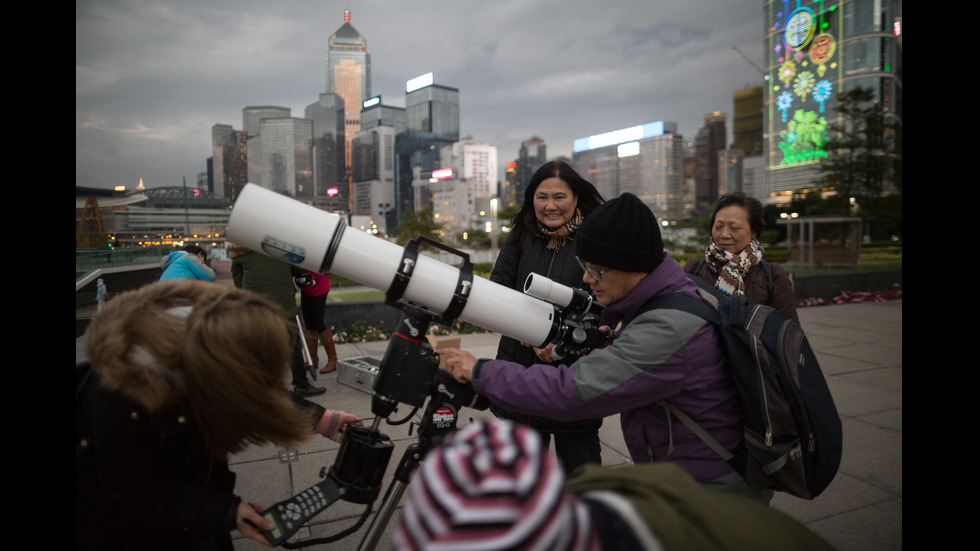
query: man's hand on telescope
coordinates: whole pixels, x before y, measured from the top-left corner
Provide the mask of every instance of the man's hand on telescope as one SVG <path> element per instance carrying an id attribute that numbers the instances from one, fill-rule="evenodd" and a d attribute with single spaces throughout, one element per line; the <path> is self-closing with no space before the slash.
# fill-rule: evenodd
<path id="1" fill-rule="evenodd" d="M 471 353 L 455 348 L 442 348 L 435 351 L 439 356 L 445 358 L 446 362 L 446 369 L 459 383 L 467 383 L 471 381 L 473 376 L 473 369 L 477 360 Z"/>
<path id="2" fill-rule="evenodd" d="M 543 362 L 547 363 L 551 363 L 555 360 L 552 354 L 552 351 L 556 345 L 554 343 L 550 343 L 544 348 L 537 348 L 530 345 L 539 359 Z"/>

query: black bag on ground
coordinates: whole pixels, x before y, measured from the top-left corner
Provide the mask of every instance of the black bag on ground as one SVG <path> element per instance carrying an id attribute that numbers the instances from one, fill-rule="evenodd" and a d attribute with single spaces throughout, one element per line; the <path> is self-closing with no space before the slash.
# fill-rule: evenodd
<path id="1" fill-rule="evenodd" d="M 779 311 L 767 306 L 748 303 L 742 295 L 726 296 L 700 278 L 688 274 L 699 286 L 700 300 L 678 294 L 660 295 L 647 302 L 642 311 L 657 308 L 679 309 L 699 316 L 718 326 L 728 363 L 746 418 L 744 430 L 747 455 L 739 458 L 723 447 L 692 419 L 675 406 L 665 402 L 666 407 L 737 470 L 751 487 L 780 490 L 802 498 L 813 499 L 829 485 L 838 471 L 842 452 L 842 426 L 833 398 L 816 358 L 799 323 L 783 316 Z"/>

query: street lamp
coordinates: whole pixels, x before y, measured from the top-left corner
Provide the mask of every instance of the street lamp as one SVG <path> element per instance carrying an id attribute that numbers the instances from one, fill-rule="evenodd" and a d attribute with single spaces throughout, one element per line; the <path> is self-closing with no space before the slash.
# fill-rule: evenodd
<path id="1" fill-rule="evenodd" d="M 490 199 L 490 211 L 491 223 L 490 227 L 491 247 L 491 263 L 495 263 L 498 248 L 497 237 L 497 225 L 498 199 L 495 197 Z"/>
<path id="2" fill-rule="evenodd" d="M 390 211 L 390 203 L 378 203 L 379 213 L 379 218 L 381 218 L 381 233 L 386 237 L 388 233 L 388 214 Z"/>

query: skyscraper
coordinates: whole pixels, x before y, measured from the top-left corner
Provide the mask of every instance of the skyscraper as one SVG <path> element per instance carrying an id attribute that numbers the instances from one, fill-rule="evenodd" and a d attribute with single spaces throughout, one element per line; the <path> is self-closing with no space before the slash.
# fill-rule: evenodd
<path id="1" fill-rule="evenodd" d="M 741 151 L 748 156 L 761 155 L 763 150 L 762 138 L 763 132 L 763 103 L 764 87 L 756 86 L 735 92 L 733 96 L 733 140 L 734 148 Z"/>
<path id="2" fill-rule="evenodd" d="M 456 178 L 473 184 L 473 193 L 477 196 L 489 197 L 497 195 L 497 147 L 492 145 L 472 142 L 468 137 L 450 146 L 442 148 L 440 156 L 440 165 L 444 168 L 452 168 Z"/>
<path id="3" fill-rule="evenodd" d="M 318 101 L 305 107 L 305 118 L 312 122 L 312 142 L 313 176 L 315 191 L 312 205 L 318 208 L 332 212 L 349 212 L 349 187 L 346 177 L 347 168 L 346 157 L 344 100 L 336 94 L 320 94 Z"/>
<path id="4" fill-rule="evenodd" d="M 573 165 L 577 172 L 592 183 L 607 201 L 626 192 L 635 193 L 658 217 L 671 218 L 682 216 L 684 207 L 682 198 L 684 146 L 681 136 L 677 134 L 677 123 L 658 121 L 577 139 L 573 143 Z"/>
<path id="5" fill-rule="evenodd" d="M 279 117 L 261 118 L 257 135 L 248 139 L 248 180 L 260 186 L 298 198 L 309 200 L 314 194 L 311 148 L 312 124 L 309 119 L 289 117 Z"/>
<path id="6" fill-rule="evenodd" d="M 718 112 L 704 114 L 704 125 L 696 135 L 694 144 L 696 163 L 696 208 L 700 212 L 710 212 L 718 198 L 718 154 L 726 149 L 726 114 Z"/>
<path id="7" fill-rule="evenodd" d="M 420 210 L 424 208 L 431 208 L 431 197 L 426 189 L 427 181 L 433 170 L 439 168 L 441 142 L 435 133 L 418 130 L 407 130 L 396 135 L 395 141 L 397 164 L 396 218 L 400 221 L 409 210 Z"/>
<path id="8" fill-rule="evenodd" d="M 397 222 L 395 218 L 396 197 L 395 174 L 395 127 L 379 125 L 359 132 L 353 139 L 351 155 L 352 163 L 352 215 L 373 217 L 381 233 L 387 233 Z"/>
<path id="9" fill-rule="evenodd" d="M 768 161 L 767 189 L 770 197 L 789 199 L 795 191 L 814 187 L 813 181 L 820 177 L 819 162 L 828 156 L 823 147 L 830 136 L 830 126 L 837 123 L 836 107 L 839 93 L 859 87 L 875 90 L 876 100 L 887 109 L 887 117 L 902 120 L 902 0 L 766 0 L 764 7 L 768 32 L 765 37 L 767 81 L 763 116 L 765 120 L 764 148 Z"/>
<path id="10" fill-rule="evenodd" d="M 212 161 L 211 159 L 213 189 L 211 191 L 220 196 L 234 200 L 247 182 L 247 161 L 246 148 L 247 138 L 245 132 L 240 130 L 234 130 L 230 125 L 216 124 L 212 126 Z"/>
<path id="11" fill-rule="evenodd" d="M 514 202 L 523 203 L 524 199 L 524 195 L 531 178 L 536 170 L 547 162 L 547 143 L 538 136 L 535 136 L 522 142 L 515 170 Z"/>
<path id="12" fill-rule="evenodd" d="M 351 140 L 360 129 L 360 113 L 363 101 L 371 96 L 371 72 L 370 55 L 367 51 L 367 41 L 350 23 L 350 10 L 344 10 L 344 24 L 329 38 L 326 56 L 326 92 L 335 94 L 343 99 L 345 114 L 345 165 L 348 175 L 347 180 L 349 186 Z"/>
<path id="13" fill-rule="evenodd" d="M 394 128 L 396 135 L 401 133 L 407 130 L 407 125 L 405 107 L 390 106 L 383 103 L 380 95 L 365 101 L 360 114 L 360 119 L 361 129 L 365 130 L 379 126 L 388 126 Z"/>
<path id="14" fill-rule="evenodd" d="M 431 72 L 408 82 L 406 88 L 406 116 L 409 129 L 435 133 L 445 145 L 450 145 L 460 139 L 459 89 L 435 84 Z"/>
<path id="15" fill-rule="evenodd" d="M 286 107 L 267 105 L 262 106 L 247 106 L 242 109 L 243 127 L 246 137 L 251 138 L 259 134 L 262 120 L 268 118 L 291 117 L 291 110 Z"/>

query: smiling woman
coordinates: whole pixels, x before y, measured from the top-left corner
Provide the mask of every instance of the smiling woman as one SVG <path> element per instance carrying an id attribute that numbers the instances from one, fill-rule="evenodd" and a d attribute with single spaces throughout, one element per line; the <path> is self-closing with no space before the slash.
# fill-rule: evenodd
<path id="1" fill-rule="evenodd" d="M 511 229 L 490 275 L 491 281 L 512 289 L 522 290 L 529 274 L 538 274 L 566 286 L 579 287 L 583 284 L 583 267 L 575 260 L 574 249 L 579 227 L 603 201 L 595 187 L 576 172 L 569 164 L 562 161 L 552 161 L 541 166 L 530 178 L 521 210 L 511 219 Z M 554 438 L 556 454 L 568 473 L 583 463 L 601 463 L 598 429 L 602 419 L 586 419 L 571 421 L 560 421 L 539 416 L 517 414 L 492 404 L 494 414 L 531 426 L 538 430 L 547 447 Z M 539 350 L 509 337 L 501 337 L 496 358 L 512 361 L 527 367 L 538 363 L 553 367 L 559 364 L 552 356 L 553 344 Z"/>

